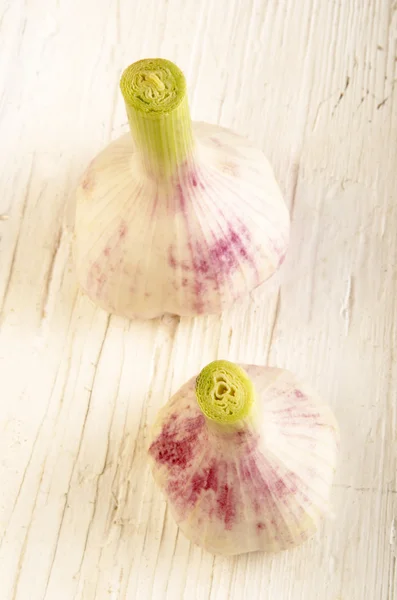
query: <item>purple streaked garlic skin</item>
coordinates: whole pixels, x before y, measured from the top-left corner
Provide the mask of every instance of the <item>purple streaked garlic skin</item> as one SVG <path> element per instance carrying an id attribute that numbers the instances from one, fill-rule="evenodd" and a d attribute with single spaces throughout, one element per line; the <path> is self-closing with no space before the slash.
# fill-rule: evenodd
<path id="1" fill-rule="evenodd" d="M 189 316 L 221 312 L 270 277 L 284 260 L 289 238 L 289 216 L 269 163 L 260 151 L 252 147 L 245 139 L 217 126 L 198 123 L 194 128 L 198 159 L 196 163 L 183 165 L 168 186 L 142 173 L 131 135 L 125 135 L 113 143 L 91 163 L 78 189 L 77 200 L 75 260 L 80 285 L 94 302 L 109 312 L 129 317 L 153 318 L 168 313 Z"/>
<path id="2" fill-rule="evenodd" d="M 255 388 L 255 403 L 249 416 L 233 424 L 218 423 L 204 415 L 199 405 L 196 393 L 196 377 L 187 382 L 162 409 L 153 428 L 149 454 L 154 479 L 165 495 L 178 526 L 191 541 L 214 554 L 232 555 L 261 550 L 271 552 L 286 550 L 302 543 L 316 532 L 322 520 L 330 511 L 329 497 L 335 469 L 339 440 L 338 427 L 330 408 L 321 402 L 309 387 L 287 371 L 275 368 L 241 365 Z"/>

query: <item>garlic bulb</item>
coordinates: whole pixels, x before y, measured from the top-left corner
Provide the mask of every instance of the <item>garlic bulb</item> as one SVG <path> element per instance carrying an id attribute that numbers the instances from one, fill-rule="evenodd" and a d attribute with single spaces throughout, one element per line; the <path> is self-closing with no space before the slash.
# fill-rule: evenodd
<path id="1" fill-rule="evenodd" d="M 338 443 L 337 424 L 330 409 L 319 401 L 310 389 L 286 370 L 249 365 L 241 366 L 225 361 L 215 361 L 204 368 L 197 378 L 191 379 L 178 391 L 160 412 L 153 429 L 149 454 L 154 478 L 166 496 L 179 527 L 190 540 L 214 554 L 233 555 L 257 550 L 280 551 L 300 544 L 315 532 L 321 519 L 329 510 L 329 494 L 335 467 Z"/>
<path id="2" fill-rule="evenodd" d="M 272 275 L 284 258 L 289 237 L 289 216 L 271 168 L 263 154 L 244 139 L 221 127 L 200 123 L 192 125 L 189 114 L 184 75 L 173 63 L 162 59 L 146 59 L 133 64 L 123 74 L 121 84 L 132 134 L 124 135 L 108 146 L 89 166 L 77 191 L 74 255 L 77 275 L 81 286 L 94 302 L 110 312 L 129 317 L 153 318 L 165 313 L 188 315 L 219 312 Z"/>

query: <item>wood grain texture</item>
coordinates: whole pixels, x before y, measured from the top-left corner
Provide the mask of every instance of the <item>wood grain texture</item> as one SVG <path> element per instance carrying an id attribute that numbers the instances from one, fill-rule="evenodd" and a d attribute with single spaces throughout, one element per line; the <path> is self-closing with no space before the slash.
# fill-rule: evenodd
<path id="1" fill-rule="evenodd" d="M 0 600 L 240 599 L 281 600 L 392 600 L 397 597 L 397 405 L 397 3 L 393 0 L 244 0 L 84 0 L 4 0 L 0 7 L 0 308 Z M 290 251 L 280 273 L 245 301 L 220 317 L 185 319 L 166 317 L 150 322 L 128 322 L 104 314 L 78 292 L 71 262 L 73 192 L 86 164 L 107 142 L 126 131 L 127 121 L 117 83 L 122 69 L 129 63 L 146 56 L 163 56 L 176 62 L 187 75 L 193 117 L 236 129 L 262 147 L 272 162 L 290 208 L 293 222 Z M 333 494 L 335 516 L 312 541 L 294 551 L 274 556 L 255 554 L 231 558 L 216 558 L 190 545 L 177 529 L 158 490 L 154 486 L 146 462 L 147 432 L 159 407 L 189 377 L 214 358 L 272 364 L 291 369 L 312 382 L 332 406 L 340 422 L 342 438 L 341 459 Z"/>

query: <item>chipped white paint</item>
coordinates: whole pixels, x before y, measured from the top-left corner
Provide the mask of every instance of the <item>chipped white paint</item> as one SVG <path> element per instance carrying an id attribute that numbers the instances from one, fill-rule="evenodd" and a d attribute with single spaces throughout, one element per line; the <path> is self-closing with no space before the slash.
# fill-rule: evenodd
<path id="1" fill-rule="evenodd" d="M 344 320 L 345 324 L 345 335 L 349 335 L 348 334 L 350 323 L 350 316 L 352 308 L 353 300 L 353 287 L 352 276 L 349 275 L 346 282 L 346 289 L 341 308 L 340 313 Z"/>
<path id="2" fill-rule="evenodd" d="M 81 600 L 166 598 L 292 600 L 394 600 L 397 596 L 397 574 L 394 535 L 397 506 L 397 235 L 396 175 L 397 153 L 397 4 L 392 0 L 281 1 L 195 0 L 142 1 L 4 0 L 0 12 L 0 186 L 0 214 L 10 218 L 0 222 L 0 592 L 1 600 Z M 125 65 L 145 55 L 169 57 L 183 69 L 189 82 L 192 118 L 233 128 L 264 149 L 272 163 L 293 215 L 291 247 L 281 272 L 264 287 L 220 317 L 127 322 L 104 314 L 78 292 L 70 258 L 73 190 L 90 157 L 126 130 L 126 117 L 116 81 Z M 333 408 L 341 424 L 342 454 L 333 494 L 335 516 L 312 541 L 293 551 L 274 556 L 258 554 L 218 559 L 192 546 L 177 530 L 149 472 L 146 460 L 147 431 L 162 403 L 207 361 L 219 357 L 245 362 L 278 364 L 311 381 Z"/>

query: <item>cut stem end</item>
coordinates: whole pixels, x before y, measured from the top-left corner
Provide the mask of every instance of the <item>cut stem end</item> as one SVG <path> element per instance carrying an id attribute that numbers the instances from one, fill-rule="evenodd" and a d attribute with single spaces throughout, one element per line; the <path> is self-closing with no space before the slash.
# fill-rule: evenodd
<path id="1" fill-rule="evenodd" d="M 175 110 L 185 97 L 186 93 L 186 81 L 182 72 L 173 62 L 163 59 L 144 59 L 134 63 L 125 69 L 121 77 L 120 86 L 127 108 L 144 113 L 147 118 L 158 118 Z"/>
<path id="2" fill-rule="evenodd" d="M 203 413 L 210 419 L 222 424 L 228 424 L 235 423 L 247 417 L 250 413 L 254 400 L 255 395 L 253 385 L 247 374 L 242 368 L 235 364 L 224 360 L 219 360 L 208 364 L 199 374 L 196 381 L 196 396 L 200 407 Z"/>

